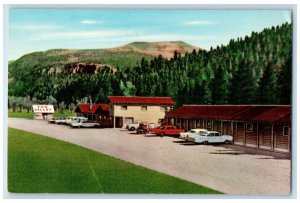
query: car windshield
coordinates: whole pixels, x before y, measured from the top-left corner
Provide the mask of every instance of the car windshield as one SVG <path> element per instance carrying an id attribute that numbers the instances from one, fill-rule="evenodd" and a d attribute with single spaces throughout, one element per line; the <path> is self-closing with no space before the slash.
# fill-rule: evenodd
<path id="1" fill-rule="evenodd" d="M 196 133 L 196 131 L 192 130 L 188 131 L 191 133 Z"/>

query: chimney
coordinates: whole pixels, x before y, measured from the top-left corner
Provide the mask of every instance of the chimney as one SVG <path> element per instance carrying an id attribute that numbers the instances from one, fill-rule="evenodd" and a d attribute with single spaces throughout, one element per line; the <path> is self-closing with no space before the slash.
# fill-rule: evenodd
<path id="1" fill-rule="evenodd" d="M 90 99 L 89 102 L 89 110 L 91 110 L 93 106 L 92 99 Z"/>

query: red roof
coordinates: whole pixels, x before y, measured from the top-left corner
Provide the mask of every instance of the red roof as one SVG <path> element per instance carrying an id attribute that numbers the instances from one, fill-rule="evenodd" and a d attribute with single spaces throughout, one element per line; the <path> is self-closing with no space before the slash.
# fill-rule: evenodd
<path id="1" fill-rule="evenodd" d="M 148 97 L 130 96 L 108 96 L 108 98 L 111 103 L 124 104 L 147 104 L 166 105 L 174 105 L 175 103 L 175 101 L 170 97 Z"/>
<path id="2" fill-rule="evenodd" d="M 185 105 L 178 108 L 168 113 L 167 113 L 166 117 L 197 118 L 205 119 L 226 120 L 249 121 L 259 122 L 282 123 L 291 123 L 291 106 L 287 105 L 280 106 L 276 106 L 250 105 Z"/>
<path id="3" fill-rule="evenodd" d="M 92 109 L 90 109 L 89 104 L 78 104 L 75 110 L 75 112 L 88 113 L 96 113 L 99 108 L 103 111 L 108 111 L 108 107 L 110 107 L 106 104 L 94 104 L 92 105 Z"/>

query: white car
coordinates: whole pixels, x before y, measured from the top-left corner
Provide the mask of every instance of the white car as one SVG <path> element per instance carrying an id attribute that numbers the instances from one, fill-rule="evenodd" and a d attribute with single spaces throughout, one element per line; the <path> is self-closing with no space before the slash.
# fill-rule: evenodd
<path id="1" fill-rule="evenodd" d="M 180 133 L 180 134 L 179 138 L 184 140 L 188 140 L 188 137 L 193 137 L 197 135 L 198 133 L 207 132 L 207 130 L 205 129 L 191 129 L 190 131 L 186 132 L 184 132 Z"/>
<path id="2" fill-rule="evenodd" d="M 55 123 L 56 124 L 66 124 L 66 118 L 58 118 L 54 121 Z"/>
<path id="3" fill-rule="evenodd" d="M 229 135 L 221 135 L 221 133 L 216 131 L 209 131 L 198 134 L 194 137 L 189 137 L 188 140 L 189 141 L 197 143 L 209 144 L 210 143 L 224 143 L 229 144 L 233 142 L 233 137 Z"/>
<path id="4" fill-rule="evenodd" d="M 71 127 L 76 128 L 74 127 L 81 128 L 79 127 L 88 128 L 95 128 L 95 127 L 99 128 L 100 126 L 100 124 L 94 121 L 82 120 L 84 121 L 77 122 L 73 122 L 71 123 Z"/>
<path id="5" fill-rule="evenodd" d="M 82 117 L 70 116 L 66 118 L 66 123 L 67 125 L 71 125 L 72 122 L 78 122 L 86 120 L 88 120 L 88 118 Z"/>

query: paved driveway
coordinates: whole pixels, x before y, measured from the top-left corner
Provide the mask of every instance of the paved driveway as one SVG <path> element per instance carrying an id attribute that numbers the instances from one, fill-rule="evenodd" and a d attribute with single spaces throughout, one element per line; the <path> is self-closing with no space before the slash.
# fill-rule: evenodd
<path id="1" fill-rule="evenodd" d="M 8 122 L 10 127 L 29 131 L 62 140 L 89 148 L 135 164 L 190 181 L 199 184 L 221 191 L 228 194 L 253 194 L 276 195 L 285 195 L 290 193 L 290 160 L 286 159 L 277 159 L 271 156 L 263 155 L 251 155 L 219 145 L 196 145 L 183 142 L 177 138 L 167 137 L 160 138 L 153 135 L 144 135 L 132 134 L 127 131 L 118 129 L 71 129 L 71 127 L 52 124 L 42 121 L 25 119 L 9 118 Z"/>

